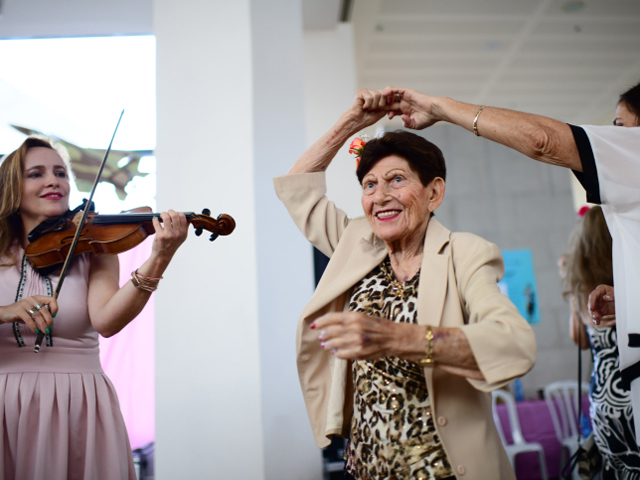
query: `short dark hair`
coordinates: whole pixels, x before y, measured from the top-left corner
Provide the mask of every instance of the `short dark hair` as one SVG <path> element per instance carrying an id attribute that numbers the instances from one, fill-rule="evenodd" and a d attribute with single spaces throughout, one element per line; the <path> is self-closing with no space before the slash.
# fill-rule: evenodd
<path id="1" fill-rule="evenodd" d="M 368 172 L 372 169 L 377 162 L 391 155 L 396 155 L 406 160 L 410 166 L 418 175 L 423 185 L 427 186 L 434 178 L 439 177 L 446 181 L 446 166 L 442 152 L 437 146 L 418 135 L 402 130 L 387 132 L 382 137 L 371 140 L 364 146 L 359 165 L 355 173 L 360 183 Z"/>
<path id="2" fill-rule="evenodd" d="M 634 114 L 636 118 L 636 120 L 640 122 L 640 83 L 636 84 L 636 85 L 620 95 L 618 103 L 622 103 L 623 102 L 630 111 L 630 112 Z"/>

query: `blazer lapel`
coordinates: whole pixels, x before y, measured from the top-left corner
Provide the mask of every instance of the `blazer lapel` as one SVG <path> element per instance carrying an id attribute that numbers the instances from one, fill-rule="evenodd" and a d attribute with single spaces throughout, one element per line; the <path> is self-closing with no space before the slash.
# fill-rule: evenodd
<path id="1" fill-rule="evenodd" d="M 303 311 L 303 317 L 306 317 L 321 309 L 344 293 L 364 277 L 379 264 L 388 255 L 384 244 L 372 234 L 360 238 L 350 249 L 348 256 L 343 262 L 337 250 L 334 254 L 312 298 Z"/>
<path id="2" fill-rule="evenodd" d="M 448 283 L 449 263 L 449 253 L 440 253 L 450 240 L 450 231 L 440 224 L 436 219 L 432 218 L 429 222 L 425 239 L 418 294 L 418 323 L 440 326 Z"/>

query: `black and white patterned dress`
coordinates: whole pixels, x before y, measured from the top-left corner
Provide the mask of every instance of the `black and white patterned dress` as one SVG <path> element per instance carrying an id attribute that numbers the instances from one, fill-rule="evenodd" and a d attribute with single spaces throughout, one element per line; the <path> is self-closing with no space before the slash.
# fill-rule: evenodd
<path id="1" fill-rule="evenodd" d="M 624 389 L 621 385 L 620 363 L 615 328 L 600 328 L 587 326 L 587 330 L 594 359 L 594 367 L 591 379 L 590 392 L 590 412 L 596 444 L 602 456 L 603 463 L 602 480 L 640 480 L 640 450 L 637 445 L 634 431 L 633 416 L 630 391 Z"/>

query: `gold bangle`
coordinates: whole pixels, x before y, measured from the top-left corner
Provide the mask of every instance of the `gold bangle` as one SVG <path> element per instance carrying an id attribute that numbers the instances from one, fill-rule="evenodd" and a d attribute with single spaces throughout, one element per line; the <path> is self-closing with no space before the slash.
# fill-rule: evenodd
<path id="1" fill-rule="evenodd" d="M 420 360 L 420 364 L 428 367 L 432 367 L 436 364 L 433 358 L 433 340 L 434 336 L 430 325 L 426 325 L 426 333 L 425 337 L 426 341 L 425 356 L 424 358 Z"/>
<path id="2" fill-rule="evenodd" d="M 137 269 L 131 273 L 131 281 L 136 288 L 152 293 L 157 289 L 159 282 L 162 277 L 157 278 L 153 277 L 148 277 L 138 273 Z"/>
<path id="3" fill-rule="evenodd" d="M 479 109 L 474 119 L 473 124 L 473 131 L 476 136 L 480 136 L 480 134 L 478 132 L 477 125 L 478 119 L 480 115 L 485 107 L 485 105 L 482 105 Z"/>

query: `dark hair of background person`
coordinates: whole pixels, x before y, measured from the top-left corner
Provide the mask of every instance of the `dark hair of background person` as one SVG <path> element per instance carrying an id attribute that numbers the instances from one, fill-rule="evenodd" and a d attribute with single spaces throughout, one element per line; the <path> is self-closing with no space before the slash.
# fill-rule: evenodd
<path id="1" fill-rule="evenodd" d="M 601 284 L 613 285 L 612 248 L 612 240 L 600 206 L 594 206 L 578 221 L 573 230 L 568 243 L 566 270 L 564 280 L 566 289 L 565 296 L 570 294 L 574 295 L 581 306 L 585 304 L 589 294 L 595 287 Z"/>
<path id="2" fill-rule="evenodd" d="M 357 177 L 360 183 L 377 162 L 391 155 L 396 155 L 406 160 L 414 171 L 418 174 L 422 184 L 426 187 L 434 178 L 439 177 L 446 181 L 446 166 L 442 152 L 437 146 L 418 135 L 402 130 L 387 132 L 382 137 L 374 139 L 366 143 L 361 156 L 361 160 L 356 171 Z"/>
<path id="3" fill-rule="evenodd" d="M 640 123 L 640 83 L 636 84 L 636 85 L 620 95 L 618 104 L 623 102 L 629 110 L 635 115 L 636 119 L 636 123 Z"/>

